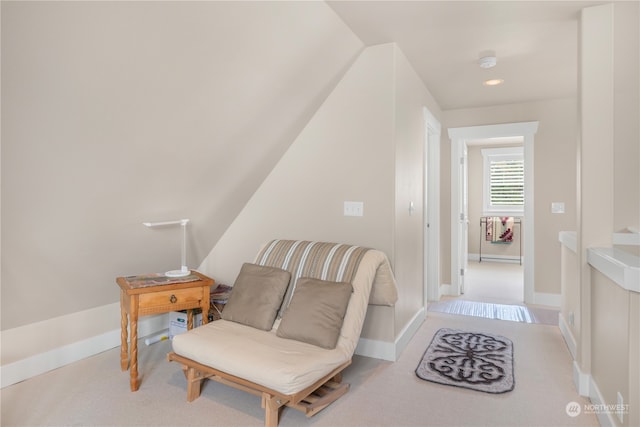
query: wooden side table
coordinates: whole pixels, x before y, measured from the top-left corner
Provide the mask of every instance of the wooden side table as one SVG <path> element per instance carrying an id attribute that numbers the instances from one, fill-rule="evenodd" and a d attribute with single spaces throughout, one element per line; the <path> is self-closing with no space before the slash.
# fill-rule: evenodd
<path id="1" fill-rule="evenodd" d="M 214 280 L 196 271 L 192 271 L 191 275 L 183 278 L 170 278 L 160 275 L 118 277 L 116 281 L 120 288 L 121 324 L 121 368 L 124 372 L 130 367 L 130 382 L 131 391 L 137 391 L 139 387 L 137 355 L 137 323 L 140 316 L 183 310 L 188 309 L 187 328 L 192 330 L 193 324 L 193 309 L 201 307 L 203 315 L 202 323 L 206 325 L 210 299 L 209 295 L 210 286 L 214 284 Z M 130 345 L 130 365 L 129 367 L 129 352 L 127 340 L 127 319 L 131 330 Z"/>

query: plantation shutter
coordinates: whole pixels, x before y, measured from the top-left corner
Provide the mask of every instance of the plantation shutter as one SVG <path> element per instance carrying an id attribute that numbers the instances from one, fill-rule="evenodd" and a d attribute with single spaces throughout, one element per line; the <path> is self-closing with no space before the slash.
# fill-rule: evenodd
<path id="1" fill-rule="evenodd" d="M 492 159 L 490 162 L 490 206 L 520 206 L 524 205 L 524 163 L 523 159 L 514 159 L 500 160 Z"/>
<path id="2" fill-rule="evenodd" d="M 523 215 L 524 205 L 524 155 L 522 147 L 482 148 L 483 164 L 483 216 L 514 216 Z"/>

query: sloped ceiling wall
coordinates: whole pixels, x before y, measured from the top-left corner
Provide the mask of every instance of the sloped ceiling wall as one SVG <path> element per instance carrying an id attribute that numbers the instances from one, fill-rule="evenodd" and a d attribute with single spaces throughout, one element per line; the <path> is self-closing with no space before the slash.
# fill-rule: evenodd
<path id="1" fill-rule="evenodd" d="M 200 263 L 363 48 L 363 44 L 323 2 L 2 2 L 2 144 L 1 148 L 2 330 L 118 301 L 115 276 L 161 271 L 179 266 L 179 229 L 149 230 L 141 222 L 190 218 L 188 264 L 193 267 Z"/>
<path id="2" fill-rule="evenodd" d="M 385 252 L 390 259 L 397 283 L 399 300 L 393 307 L 369 306 L 361 337 L 390 344 L 381 345 L 386 349 L 393 348 L 391 355 L 376 346 L 376 356 L 395 360 L 396 340 L 423 306 L 423 193 L 424 171 L 423 167 L 425 132 L 424 111 L 425 105 L 439 117 L 441 113 L 434 99 L 396 44 L 384 44 L 366 48 L 261 185 L 201 265 L 199 270 L 212 276 L 220 283 L 232 284 L 244 262 L 252 262 L 260 247 L 275 238 L 339 242 L 374 248 Z M 359 217 L 344 216 L 344 201 L 361 201 L 365 212 Z M 410 203 L 414 203 L 414 211 L 409 209 Z"/>

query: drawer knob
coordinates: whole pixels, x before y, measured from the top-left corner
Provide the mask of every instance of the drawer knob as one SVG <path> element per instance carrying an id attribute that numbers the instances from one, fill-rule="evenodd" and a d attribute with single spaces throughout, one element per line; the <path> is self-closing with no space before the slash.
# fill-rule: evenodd
<path id="1" fill-rule="evenodd" d="M 170 300 L 171 303 L 176 303 L 177 299 L 175 295 L 171 295 Z"/>

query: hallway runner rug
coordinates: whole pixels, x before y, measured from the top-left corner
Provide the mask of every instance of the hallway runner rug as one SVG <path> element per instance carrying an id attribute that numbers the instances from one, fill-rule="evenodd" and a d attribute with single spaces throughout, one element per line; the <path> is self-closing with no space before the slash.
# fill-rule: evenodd
<path id="1" fill-rule="evenodd" d="M 508 392 L 513 390 L 515 383 L 513 371 L 513 342 L 505 337 L 488 333 L 468 332 L 445 328 L 437 331 L 416 370 L 416 375 L 423 380 L 495 394 Z"/>

